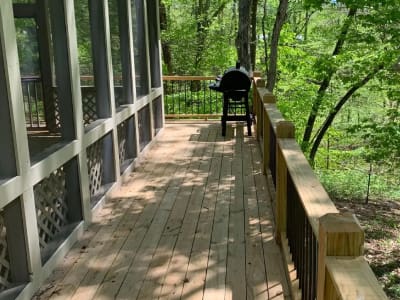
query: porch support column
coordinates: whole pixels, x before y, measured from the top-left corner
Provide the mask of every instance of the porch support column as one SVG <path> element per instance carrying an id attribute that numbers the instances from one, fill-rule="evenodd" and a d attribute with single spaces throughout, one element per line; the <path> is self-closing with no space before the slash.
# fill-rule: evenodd
<path id="1" fill-rule="evenodd" d="M 93 65 L 94 71 L 94 77 L 96 93 L 96 107 L 99 118 L 110 118 L 112 115 L 112 110 L 115 109 L 114 99 L 113 82 L 111 59 L 111 54 L 107 40 L 109 40 L 109 36 L 107 36 L 109 29 L 108 20 L 105 19 L 107 2 L 103 0 L 100 1 L 96 0 L 89 0 L 90 27 L 92 46 Z"/>
<path id="2" fill-rule="evenodd" d="M 108 0 L 89 0 L 89 8 L 91 32 L 93 60 L 94 64 L 94 76 L 96 92 L 96 101 L 97 111 L 99 118 L 115 118 L 116 113 L 115 106 L 114 88 L 110 36 L 110 30 L 108 14 Z M 104 174 L 103 178 L 106 183 L 117 181 L 120 173 L 119 157 L 117 127 L 115 123 L 110 136 L 107 135 L 103 143 L 104 167 Z"/>
<path id="3" fill-rule="evenodd" d="M 124 104 L 134 104 L 135 85 L 135 81 L 133 80 L 134 68 L 133 62 L 134 60 L 132 36 L 132 29 L 130 1 L 128 0 L 117 0 L 118 6 L 119 25 L 120 43 L 120 50 L 122 69 L 123 94 Z"/>
<path id="4" fill-rule="evenodd" d="M 58 132 L 57 128 L 56 105 L 55 106 L 56 96 L 54 92 L 54 80 L 53 74 L 54 74 L 52 57 L 50 25 L 48 4 L 48 0 L 37 0 L 36 18 L 39 29 L 38 33 L 40 60 L 40 64 L 42 81 L 42 85 L 44 100 L 43 98 L 45 113 L 45 118 L 48 129 L 52 132 Z"/>
<path id="5" fill-rule="evenodd" d="M 276 240 L 278 244 L 281 244 L 281 239 L 282 233 L 286 233 L 287 229 L 287 199 L 288 195 L 287 193 L 288 171 L 286 161 L 281 149 L 279 145 L 279 139 L 293 139 L 295 135 L 295 129 L 293 123 L 288 121 L 281 121 L 277 124 L 276 135 L 276 158 L 269 158 L 272 159 L 276 159 L 276 225 Z"/>
<path id="6" fill-rule="evenodd" d="M 77 38 L 74 9 L 74 1 L 68 0 L 53 0 L 49 2 L 51 15 L 54 50 L 55 69 L 57 82 L 57 91 L 60 104 L 60 110 L 62 125 L 63 136 L 81 141 L 83 140 L 84 132 L 82 102 L 80 83 L 80 75 L 78 55 Z M 80 190 L 81 196 L 82 215 L 85 221 L 90 221 L 91 217 L 90 194 L 86 152 L 83 148 L 78 157 L 79 187 L 74 187 L 75 190 Z"/>

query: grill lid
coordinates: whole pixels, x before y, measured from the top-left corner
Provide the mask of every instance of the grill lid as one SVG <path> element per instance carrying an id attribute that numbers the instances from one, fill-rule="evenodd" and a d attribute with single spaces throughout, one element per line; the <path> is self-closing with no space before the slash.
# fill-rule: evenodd
<path id="1" fill-rule="evenodd" d="M 251 82 L 248 73 L 244 68 L 237 64 L 236 66 L 228 68 L 224 73 L 222 77 L 218 77 L 216 83 L 211 84 L 209 87 L 211 89 L 222 92 L 235 91 L 250 91 Z"/>
<path id="2" fill-rule="evenodd" d="M 220 88 L 223 92 L 224 91 L 243 90 L 248 91 L 250 90 L 251 82 L 247 71 L 242 67 L 238 68 L 234 67 L 231 68 L 230 68 L 226 71 L 221 79 L 220 84 Z"/>

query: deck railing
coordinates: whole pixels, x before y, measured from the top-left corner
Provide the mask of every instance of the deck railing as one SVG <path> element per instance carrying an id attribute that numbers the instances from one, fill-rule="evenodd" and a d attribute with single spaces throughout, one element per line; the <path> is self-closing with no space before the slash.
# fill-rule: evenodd
<path id="1" fill-rule="evenodd" d="M 214 76 L 163 76 L 165 118 L 183 119 L 188 118 L 216 119 L 220 117 L 222 113 L 222 94 L 212 90 L 207 86 L 216 80 Z M 23 90 L 25 111 L 27 127 L 31 129 L 36 128 L 47 128 L 44 97 L 42 85 L 42 81 L 40 76 L 25 76 L 21 79 Z M 95 90 L 93 76 L 81 76 L 82 92 L 85 125 L 97 118 L 95 110 Z M 114 93 L 117 106 L 123 105 L 121 80 L 120 79 L 114 89 Z M 54 94 L 57 91 L 53 89 Z"/>
<path id="2" fill-rule="evenodd" d="M 276 240 L 281 246 L 287 268 L 286 276 L 291 285 L 292 293 L 296 299 L 316 299 L 320 300 L 337 299 L 387 299 L 375 276 L 363 256 L 364 233 L 354 215 L 339 213 L 315 174 L 294 137 L 295 129 L 293 123 L 284 120 L 276 105 L 276 97 L 264 88 L 266 82 L 260 78 L 255 78 L 253 90 L 254 111 L 256 116 L 256 134 L 261 146 L 263 157 L 263 165 L 265 173 L 273 178 L 276 194 L 275 208 L 276 234 Z"/>
<path id="3" fill-rule="evenodd" d="M 26 123 L 29 128 L 41 128 L 46 127 L 46 123 L 44 119 L 44 111 L 43 92 L 41 78 L 38 76 L 25 76 L 21 79 L 23 94 L 23 98 L 25 115 Z"/>
<path id="4" fill-rule="evenodd" d="M 26 125 L 29 130 L 44 129 L 48 129 L 56 132 L 60 122 L 57 100 L 57 88 L 52 86 L 46 96 L 51 99 L 46 99 L 43 87 L 42 78 L 39 76 L 22 76 L 21 81 L 23 94 Z M 87 125 L 94 121 L 98 118 L 96 110 L 96 89 L 94 85 L 94 77 L 85 75 L 86 76 L 81 76 L 81 90 L 84 118 L 84 124 Z M 123 88 L 120 82 L 122 80 L 118 79 L 114 88 L 114 94 L 116 105 L 117 106 L 123 105 Z"/>
<path id="5" fill-rule="evenodd" d="M 222 106 L 221 93 L 209 89 L 209 84 L 216 81 L 214 76 L 163 76 L 164 97 L 165 107 L 165 118 L 218 118 L 222 113 Z"/>

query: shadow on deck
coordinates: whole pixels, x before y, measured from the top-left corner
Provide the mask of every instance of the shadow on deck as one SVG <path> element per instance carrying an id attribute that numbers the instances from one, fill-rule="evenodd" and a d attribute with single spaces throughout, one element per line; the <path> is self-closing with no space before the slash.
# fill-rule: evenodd
<path id="1" fill-rule="evenodd" d="M 33 299 L 243 299 L 289 299 L 281 255 L 273 237 L 274 228 L 272 206 L 268 182 L 262 172 L 261 157 L 256 139 L 246 135 L 242 124 L 228 125 L 227 137 L 222 137 L 219 123 L 173 123 L 168 125 L 137 168 L 119 189 L 115 190 L 104 206 L 93 218 L 93 222 Z"/>

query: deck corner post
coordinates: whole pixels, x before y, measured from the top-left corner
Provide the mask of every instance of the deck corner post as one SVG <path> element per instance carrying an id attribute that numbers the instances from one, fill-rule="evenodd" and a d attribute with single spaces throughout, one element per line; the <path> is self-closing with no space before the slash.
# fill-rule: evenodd
<path id="1" fill-rule="evenodd" d="M 271 156 L 270 151 L 270 144 L 271 134 L 274 134 L 271 131 L 270 121 L 268 115 L 268 113 L 263 107 L 261 112 L 262 118 L 262 124 L 263 138 L 263 154 L 262 152 L 263 158 L 263 175 L 268 174 L 268 171 L 270 163 Z"/>
<path id="2" fill-rule="evenodd" d="M 275 95 L 274 95 L 264 88 L 263 89 L 263 93 L 261 97 L 261 104 L 260 111 L 262 118 L 263 123 L 258 125 L 260 126 L 259 130 L 262 131 L 263 135 L 263 170 L 264 174 L 267 174 L 270 162 L 271 156 L 269 152 L 270 148 L 270 141 L 272 132 L 271 129 L 270 119 L 265 104 L 276 104 L 276 99 Z"/>
<path id="3" fill-rule="evenodd" d="M 265 79 L 261 78 L 257 78 L 253 79 L 255 80 L 255 86 L 258 88 L 264 88 L 265 86 Z"/>
<path id="4" fill-rule="evenodd" d="M 253 74 L 253 78 L 257 78 L 261 77 L 262 73 L 261 71 L 253 71 L 252 76 Z"/>
<path id="5" fill-rule="evenodd" d="M 253 106 L 254 112 L 257 117 L 256 120 L 257 120 L 256 125 L 256 136 L 258 141 L 261 141 L 263 136 L 263 120 L 264 115 L 262 90 L 265 86 L 265 80 L 261 78 L 254 78 L 253 95 Z"/>
<path id="6" fill-rule="evenodd" d="M 345 213 L 329 213 L 319 219 L 318 258 L 317 289 L 317 300 L 329 299 L 336 290 L 328 285 L 332 284 L 331 280 L 327 280 L 325 261 L 328 256 L 363 256 L 364 232 L 361 227 L 356 218 L 353 214 Z"/>
<path id="7" fill-rule="evenodd" d="M 269 103 L 271 104 L 276 103 L 276 96 L 267 90 L 264 91 L 267 91 L 263 94 L 262 101 L 265 104 Z"/>
<path id="8" fill-rule="evenodd" d="M 288 171 L 286 163 L 283 152 L 278 142 L 278 139 L 290 139 L 294 138 L 295 134 L 295 128 L 293 123 L 288 121 L 281 121 L 277 123 L 276 132 L 276 175 L 276 237 L 275 237 L 278 244 L 281 244 L 281 233 L 285 233 L 287 228 L 287 185 Z"/>
<path id="9" fill-rule="evenodd" d="M 253 104 L 252 110 L 253 116 L 253 120 L 255 120 L 256 126 L 256 131 L 255 135 L 257 140 L 259 141 L 261 136 L 261 133 L 259 129 L 260 127 L 262 112 L 260 102 L 261 104 L 257 83 L 258 81 L 255 77 L 253 80 L 253 101 L 252 106 Z"/>
<path id="10" fill-rule="evenodd" d="M 291 139 L 295 138 L 295 127 L 292 121 L 279 121 L 276 126 L 276 131 L 277 139 L 282 139 L 286 138 Z"/>

